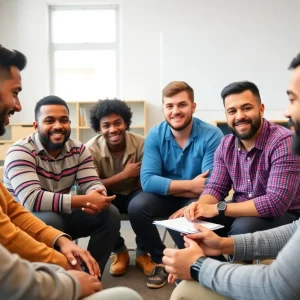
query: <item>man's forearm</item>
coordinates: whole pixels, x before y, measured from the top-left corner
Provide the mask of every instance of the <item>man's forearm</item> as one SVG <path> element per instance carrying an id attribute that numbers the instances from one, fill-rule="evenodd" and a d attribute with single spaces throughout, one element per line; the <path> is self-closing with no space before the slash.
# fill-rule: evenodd
<path id="1" fill-rule="evenodd" d="M 255 205 L 253 200 L 249 200 L 247 201 L 236 203 L 228 203 L 225 211 L 225 215 L 231 217 L 235 218 L 240 217 L 258 217 L 260 216 L 256 209 Z"/>
<path id="2" fill-rule="evenodd" d="M 115 175 L 110 177 L 111 178 L 101 179 L 101 180 L 104 186 L 109 190 L 114 187 L 118 184 L 123 181 L 127 178 L 125 173 L 123 172 L 121 172 Z"/>
<path id="3" fill-rule="evenodd" d="M 72 209 L 76 208 L 80 208 L 84 207 L 87 203 L 88 201 L 85 199 L 87 198 L 86 195 L 73 195 L 71 201 L 71 207 Z"/>
<path id="4" fill-rule="evenodd" d="M 175 194 L 172 195 L 175 197 L 180 197 L 184 198 L 197 199 L 199 198 L 199 194 L 193 193 L 194 192 L 190 192 L 186 191 L 188 192 L 182 192 Z"/>
<path id="5" fill-rule="evenodd" d="M 221 248 L 220 252 L 220 256 L 222 254 L 233 254 L 234 252 L 234 242 L 232 238 L 233 237 L 228 237 L 226 238 L 222 238 L 221 243 L 220 250 Z"/>
<path id="6" fill-rule="evenodd" d="M 199 203 L 202 204 L 217 204 L 219 202 L 218 199 L 217 200 L 214 196 L 207 194 L 203 195 L 202 194 L 198 200 Z"/>
<path id="7" fill-rule="evenodd" d="M 191 180 L 172 180 L 169 186 L 168 193 L 168 195 L 174 195 L 181 193 L 191 192 Z"/>
<path id="8" fill-rule="evenodd" d="M 75 279 L 74 279 L 66 272 L 59 267 L 55 265 L 40 263 L 30 263 L 20 258 L 16 255 L 13 255 L 0 245 L 0 257 L 1 267 L 0 274 L 1 296 L 4 299 L 14 299 L 18 298 L 27 299 L 67 299 L 69 300 L 78 299 L 80 295 L 80 289 Z"/>
<path id="9" fill-rule="evenodd" d="M 272 299 L 276 300 L 283 299 L 300 299 L 300 292 L 299 288 L 300 274 L 299 270 L 300 262 L 298 251 L 300 240 L 300 232 L 298 229 L 290 238 L 288 243 L 281 250 L 276 259 L 270 266 L 262 265 L 243 265 L 224 263 L 208 258 L 204 262 L 201 269 L 199 279 L 200 283 L 222 295 L 229 297 L 231 299 Z M 280 233 L 276 233 L 276 229 L 265 231 L 267 237 L 272 231 L 273 237 L 285 239 L 285 226 L 281 226 Z M 264 244 L 265 250 L 271 250 L 277 243 Z M 257 251 L 254 244 L 248 246 L 250 251 Z M 265 232 L 256 232 L 261 234 Z M 268 283 L 263 285 L 262 282 Z M 291 227 L 295 228 L 295 224 Z"/>

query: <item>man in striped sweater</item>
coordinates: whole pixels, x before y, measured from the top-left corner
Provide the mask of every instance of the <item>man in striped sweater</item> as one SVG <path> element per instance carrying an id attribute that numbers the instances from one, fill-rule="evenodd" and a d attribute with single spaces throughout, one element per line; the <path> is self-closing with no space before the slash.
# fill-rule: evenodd
<path id="1" fill-rule="evenodd" d="M 91 254 L 98 262 L 102 272 L 113 248 L 120 228 L 120 219 L 118 210 L 110 203 L 116 196 L 106 197 L 106 190 L 95 171 L 90 153 L 82 143 L 70 138 L 71 131 L 68 106 L 65 101 L 55 96 L 48 96 L 37 102 L 35 109 L 35 118 L 34 127 L 36 132 L 23 139 L 16 142 L 10 147 L 5 160 L 4 173 L 4 184 L 17 201 L 21 202 L 25 208 L 32 212 L 47 224 L 67 233 L 74 239 L 87 236 L 91 236 L 88 248 Z M 79 186 L 84 195 L 70 195 L 71 188 L 76 182 Z"/>

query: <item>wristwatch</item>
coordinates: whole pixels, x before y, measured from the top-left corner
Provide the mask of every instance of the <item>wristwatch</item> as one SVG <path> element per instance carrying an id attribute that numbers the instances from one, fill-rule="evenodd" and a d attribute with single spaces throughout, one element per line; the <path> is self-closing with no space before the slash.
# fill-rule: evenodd
<path id="1" fill-rule="evenodd" d="M 194 262 L 190 268 L 190 274 L 193 279 L 198 282 L 199 281 L 198 277 L 199 279 L 199 273 L 202 265 L 204 261 L 207 257 L 206 256 L 202 256 L 200 257 Z"/>
<path id="2" fill-rule="evenodd" d="M 223 216 L 225 215 L 225 211 L 227 206 L 227 203 L 225 201 L 221 201 L 217 203 L 217 209 L 219 213 L 219 215 Z"/>

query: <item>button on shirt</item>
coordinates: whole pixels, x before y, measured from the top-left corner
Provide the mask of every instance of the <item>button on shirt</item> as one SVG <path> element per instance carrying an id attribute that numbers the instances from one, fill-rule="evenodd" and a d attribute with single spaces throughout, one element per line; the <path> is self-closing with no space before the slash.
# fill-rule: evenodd
<path id="1" fill-rule="evenodd" d="M 193 125 L 190 137 L 183 150 L 177 143 L 167 122 L 165 121 L 152 128 L 146 139 L 144 149 L 144 154 L 141 171 L 141 182 L 144 191 L 155 193 L 162 195 L 167 195 L 170 184 L 172 180 L 190 180 L 209 169 L 211 174 L 213 167 L 213 158 L 215 151 L 220 143 L 223 135 L 220 129 L 197 118 L 193 118 Z"/>
<path id="2" fill-rule="evenodd" d="M 292 143 L 292 132 L 289 130 L 276 124 L 264 120 L 262 130 L 256 141 L 254 147 L 248 152 L 241 147 L 237 138 L 232 135 L 225 136 L 222 141 L 215 154 L 215 167 L 208 184 L 206 185 L 202 195 L 209 194 L 215 197 L 220 201 L 224 199 L 227 195 L 232 185 L 235 192 L 233 198 L 233 202 L 241 202 L 253 199 L 256 208 L 260 216 L 265 217 L 274 217 L 282 215 L 287 211 L 300 211 L 300 158 L 292 153 L 291 145 Z"/>

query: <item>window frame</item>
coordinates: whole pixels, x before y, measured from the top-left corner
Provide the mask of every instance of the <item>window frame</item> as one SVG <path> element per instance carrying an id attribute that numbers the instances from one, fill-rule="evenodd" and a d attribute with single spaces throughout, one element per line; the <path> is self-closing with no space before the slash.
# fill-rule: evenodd
<path id="1" fill-rule="evenodd" d="M 56 80 L 55 75 L 54 57 L 56 51 L 67 50 L 115 50 L 116 56 L 116 93 L 115 97 L 119 98 L 120 90 L 120 50 L 119 15 L 119 5 L 50 5 L 48 10 L 49 14 L 49 58 L 50 67 L 49 65 L 50 75 L 50 90 L 51 94 L 55 94 L 55 84 Z M 53 43 L 52 32 L 53 12 L 57 11 L 68 10 L 98 10 L 115 10 L 116 20 L 115 29 L 116 27 L 116 39 L 114 43 Z M 84 99 L 81 101 L 90 101 L 90 99 Z M 72 101 L 72 99 L 68 99 L 65 101 Z"/>

